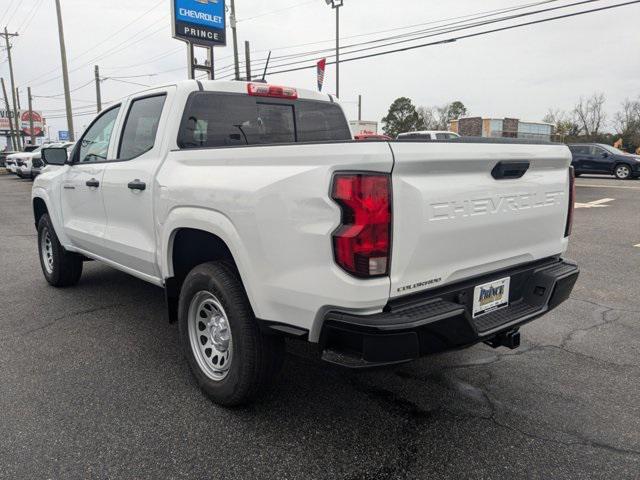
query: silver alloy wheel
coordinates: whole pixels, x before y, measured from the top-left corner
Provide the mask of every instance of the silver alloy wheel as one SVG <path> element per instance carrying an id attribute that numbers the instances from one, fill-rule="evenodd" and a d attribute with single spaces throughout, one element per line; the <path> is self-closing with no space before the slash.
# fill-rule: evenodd
<path id="1" fill-rule="evenodd" d="M 629 177 L 630 173 L 630 170 L 628 166 L 624 165 L 620 165 L 616 167 L 616 176 L 621 179 L 625 179 Z"/>
<path id="2" fill-rule="evenodd" d="M 222 381 L 228 373 L 232 360 L 233 344 L 231 330 L 227 315 L 221 303 L 210 291 L 200 291 L 192 298 L 188 313 L 188 326 L 191 349 L 201 370 L 206 376 L 215 381 Z"/>
<path id="3" fill-rule="evenodd" d="M 52 275 L 53 271 L 54 258 L 53 255 L 53 247 L 49 230 L 46 226 L 42 231 L 41 240 L 41 250 L 42 262 L 47 273 Z"/>

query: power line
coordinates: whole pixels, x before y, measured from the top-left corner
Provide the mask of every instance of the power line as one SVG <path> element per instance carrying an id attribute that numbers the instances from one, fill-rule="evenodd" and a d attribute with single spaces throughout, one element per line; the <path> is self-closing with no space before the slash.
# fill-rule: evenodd
<path id="1" fill-rule="evenodd" d="M 385 37 L 380 39 L 376 39 L 344 46 L 340 49 L 345 55 L 357 53 L 399 44 L 407 43 L 423 39 L 469 29 L 476 28 L 490 24 L 512 20 L 527 16 L 536 15 L 559 9 L 573 7 L 602 0 L 582 0 L 574 3 L 559 6 L 490 19 L 474 23 L 468 23 L 471 21 L 496 15 L 486 14 L 480 14 L 465 23 L 458 21 L 430 28 L 407 33 L 393 37 Z M 329 49 L 304 52 L 286 57 L 282 57 L 284 60 L 303 57 L 308 57 L 324 53 L 333 51 L 333 48 Z M 274 60 L 272 68 L 298 65 L 317 58 L 313 57 L 293 62 L 285 63 L 278 63 L 283 60 Z M 505 9 L 502 13 L 509 13 L 536 5 L 552 3 L 558 0 L 547 0 L 532 4 Z M 387 42 L 376 46 L 348 51 L 345 49 L 350 49 L 358 46 L 369 45 L 382 42 Z M 388 42 L 386 41 L 396 38 L 404 38 L 406 37 L 416 37 L 398 41 Z M 327 58 L 334 58 L 335 55 L 328 54 Z M 265 66 L 260 64 L 258 62 L 258 66 Z M 230 66 L 222 67 L 228 69 Z M 427 32 L 433 32 L 426 35 Z M 462 25 L 454 26 L 462 23 Z M 222 78 L 230 78 L 226 76 Z"/>
<path id="2" fill-rule="evenodd" d="M 71 59 L 70 62 L 76 61 L 79 58 L 85 55 L 91 51 L 108 42 L 117 37 L 115 36 L 120 33 L 136 23 L 142 18 L 160 6 L 164 4 L 164 0 L 160 0 L 162 1 L 157 2 L 153 7 L 134 19 L 132 21 L 125 25 L 115 32 L 109 35 L 109 37 L 99 42 Z M 26 82 L 26 83 L 30 83 L 58 70 L 57 67 L 53 69 L 37 76 Z M 130 38 L 132 38 L 138 35 L 142 31 L 139 31 Z M 153 25 L 149 25 L 146 29 L 156 24 L 154 23 Z"/>
<path id="3" fill-rule="evenodd" d="M 0 19 L 0 24 L 4 24 L 4 20 L 9 12 L 10 12 L 13 5 L 15 1 L 18 1 L 18 4 L 20 0 L 11 0 L 8 7 L 5 11 Z"/>
<path id="4" fill-rule="evenodd" d="M 8 25 L 15 16 L 15 15 L 20 8 L 20 2 L 18 2 L 15 9 L 14 8 L 13 14 L 11 14 L 7 20 L 6 19 L 5 25 Z"/>
<path id="5" fill-rule="evenodd" d="M 485 21 L 474 24 L 467 24 L 462 28 L 451 29 L 447 28 L 464 22 L 459 19 L 464 18 L 474 17 L 470 20 L 477 20 L 488 17 L 495 16 L 496 12 L 503 13 L 508 13 L 532 7 L 559 1 L 560 0 L 546 0 L 538 2 L 497 10 L 482 12 L 475 14 L 424 23 L 419 25 L 424 25 L 436 23 L 440 23 L 451 20 L 459 20 L 454 22 L 438 26 L 406 33 L 392 37 L 386 37 L 342 46 L 340 49 L 341 52 L 345 51 L 345 54 L 358 52 L 346 52 L 346 50 L 357 46 L 368 45 L 398 38 L 412 37 L 426 33 L 442 30 L 439 34 L 449 33 L 463 29 L 476 27 L 485 25 L 489 23 L 509 20 L 519 17 L 517 16 L 501 17 L 490 21 Z M 302 63 L 310 59 L 286 64 L 276 65 L 284 60 L 310 56 L 328 52 L 333 52 L 335 48 L 331 47 L 326 49 L 320 50 L 301 52 L 277 57 L 272 57 L 270 63 L 274 66 L 288 66 Z M 520 16 L 531 15 L 548 11 L 546 10 L 539 10 L 518 15 Z M 255 60 L 256 66 L 264 66 L 264 62 L 266 58 Z M 231 68 L 234 65 L 227 65 L 220 68 L 219 74 Z M 360 36 L 388 32 L 389 30 L 360 35 Z M 418 37 L 411 39 L 405 40 L 405 42 L 417 40 L 426 37 Z M 600 0 L 585 0 L 585 2 L 579 2 L 577 4 L 598 1 Z M 576 4 L 572 4 L 554 8 L 565 8 Z M 386 45 L 381 45 L 375 48 L 380 48 Z M 437 34 L 427 35 L 430 36 L 436 36 Z M 336 55 L 329 55 L 330 58 Z"/>
<path id="6" fill-rule="evenodd" d="M 640 0 L 627 1 L 628 2 L 586 10 L 532 21 L 514 25 L 502 27 L 486 31 L 474 33 L 423 44 L 417 45 L 381 52 L 374 53 L 341 60 L 341 62 L 348 62 L 392 54 L 395 53 L 413 50 L 421 48 L 455 42 L 459 40 L 467 39 L 519 28 L 582 15 L 596 12 L 603 11 L 630 5 L 640 3 Z M 317 68 L 315 64 L 307 66 L 271 72 L 267 73 L 271 75 L 303 70 L 313 68 Z M 327 62 L 328 65 L 336 62 Z"/>
<path id="7" fill-rule="evenodd" d="M 106 77 L 105 80 L 112 80 L 117 82 L 129 84 L 146 87 L 150 87 L 153 85 L 144 84 L 120 79 L 116 77 Z"/>
<path id="8" fill-rule="evenodd" d="M 237 19 L 237 23 L 249 21 L 255 19 L 289 10 L 300 6 L 307 5 L 313 3 L 317 3 L 316 0 L 310 0 L 279 9 L 266 12 L 250 17 L 242 19 Z"/>
<path id="9" fill-rule="evenodd" d="M 94 63 L 98 63 L 105 58 L 115 54 L 124 49 L 129 48 L 129 43 L 132 39 L 145 31 L 147 29 L 143 29 L 131 37 L 123 41 L 100 55 L 89 60 L 69 70 L 70 73 L 77 71 L 86 66 Z M 135 41 L 140 41 L 158 33 L 167 27 L 163 24 L 161 27 L 138 39 Z M 61 74 L 56 76 L 31 85 L 36 86 L 45 84 L 55 80 L 61 78 Z M 162 18 L 168 18 L 168 16 Z"/>
<path id="10" fill-rule="evenodd" d="M 17 30 L 23 34 L 27 30 L 36 14 L 36 11 L 38 11 L 44 2 L 44 0 L 37 0 L 33 7 L 29 12 L 22 23 L 20 25 Z"/>
<path id="11" fill-rule="evenodd" d="M 33 95 L 34 98 L 56 98 L 64 96 L 65 94 L 63 91 L 62 93 L 51 95 Z M 70 90 L 69 93 L 71 93 L 79 90 L 91 84 L 94 80 L 93 79 L 82 85 Z"/>

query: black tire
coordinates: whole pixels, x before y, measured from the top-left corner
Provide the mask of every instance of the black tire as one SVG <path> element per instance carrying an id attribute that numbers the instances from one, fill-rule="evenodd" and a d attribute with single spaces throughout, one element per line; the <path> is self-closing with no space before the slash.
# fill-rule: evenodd
<path id="1" fill-rule="evenodd" d="M 66 250 L 60 243 L 54 229 L 50 218 L 48 214 L 43 214 L 38 223 L 38 243 L 40 263 L 45 278 L 49 284 L 55 287 L 66 287 L 76 285 L 80 279 L 82 273 L 83 261 L 81 256 Z M 48 234 L 49 238 L 50 251 L 47 253 L 46 240 Z"/>
<path id="2" fill-rule="evenodd" d="M 614 169 L 613 173 L 616 178 L 620 180 L 627 180 L 632 178 L 632 171 L 630 166 L 621 162 L 614 167 Z M 626 174 L 621 174 L 622 170 L 626 172 Z"/>
<path id="3" fill-rule="evenodd" d="M 194 268 L 187 276 L 181 288 L 179 302 L 178 314 L 179 334 L 184 354 L 201 389 L 213 402 L 230 407 L 249 403 L 268 387 L 282 366 L 284 355 L 284 338 L 272 335 L 265 335 L 260 331 L 239 276 L 233 266 L 223 261 L 203 263 Z M 189 328 L 189 321 L 196 322 L 195 318 L 190 319 L 190 310 L 197 299 L 208 292 L 213 295 L 223 308 L 231 331 L 232 342 L 230 367 L 223 378 L 215 379 L 206 373 L 198 362 L 206 360 L 192 343 Z"/>

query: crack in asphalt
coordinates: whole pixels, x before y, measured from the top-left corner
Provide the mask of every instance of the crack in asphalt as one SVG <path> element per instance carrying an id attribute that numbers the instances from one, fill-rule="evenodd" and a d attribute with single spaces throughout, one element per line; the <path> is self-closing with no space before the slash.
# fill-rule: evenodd
<path id="1" fill-rule="evenodd" d="M 592 301 L 572 296 L 567 300 L 571 301 L 572 300 L 589 304 L 593 305 L 610 310 L 628 313 L 636 313 L 640 314 L 640 310 L 625 309 L 602 304 Z"/>
<path id="2" fill-rule="evenodd" d="M 624 312 L 636 313 L 635 311 L 631 311 L 615 309 L 611 307 L 601 306 L 602 310 L 593 312 L 601 317 L 601 321 L 587 327 L 579 327 L 572 330 L 563 335 L 559 344 L 532 344 L 528 347 L 523 347 L 512 353 L 507 352 L 503 353 L 498 351 L 494 352 L 492 357 L 480 359 L 478 362 L 469 362 L 442 368 L 445 370 L 452 370 L 491 365 L 498 363 L 508 358 L 521 356 L 533 352 L 548 349 L 555 349 L 563 351 L 570 354 L 586 358 L 599 363 L 615 367 L 626 368 L 640 368 L 640 365 L 634 364 L 619 363 L 585 354 L 568 348 L 568 344 L 573 340 L 575 335 L 579 333 L 583 333 L 600 327 L 614 323 L 621 319 L 620 314 L 614 318 L 607 318 L 611 313 Z M 586 302 L 596 305 L 594 302 Z"/>
<path id="3" fill-rule="evenodd" d="M 564 441 L 537 434 L 505 422 L 498 417 L 500 413 L 499 407 L 504 405 L 489 394 L 486 390 L 486 386 L 480 387 L 469 384 L 457 379 L 446 379 L 437 383 L 447 389 L 452 390 L 451 386 L 466 397 L 476 401 L 480 400 L 491 411 L 490 415 L 484 415 L 466 411 L 461 415 L 445 408 L 433 410 L 433 412 L 444 412 L 458 418 L 469 417 L 489 421 L 497 426 L 519 434 L 528 438 L 547 443 L 554 443 L 566 446 L 584 446 L 603 449 L 617 454 L 626 455 L 640 456 L 640 450 L 626 449 L 584 436 L 581 432 L 549 429 L 551 432 L 575 438 L 577 441 Z M 425 378 L 403 372 L 395 372 L 401 378 L 410 379 L 423 383 L 427 381 L 433 383 L 435 377 L 431 376 Z M 492 376 L 489 371 L 489 382 Z M 404 399 L 399 399 L 404 402 Z"/>

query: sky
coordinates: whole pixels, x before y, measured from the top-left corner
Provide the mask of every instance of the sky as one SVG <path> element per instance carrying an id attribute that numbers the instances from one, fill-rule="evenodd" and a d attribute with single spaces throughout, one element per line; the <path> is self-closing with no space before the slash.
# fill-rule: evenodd
<path id="1" fill-rule="evenodd" d="M 640 97 L 640 4 L 408 51 L 340 65 L 340 98 L 350 119 L 356 119 L 358 94 L 363 97 L 363 120 L 380 121 L 395 98 L 406 95 L 418 106 L 441 105 L 458 99 L 466 105 L 470 114 L 488 117 L 512 117 L 539 122 L 549 109 L 570 110 L 580 97 L 601 91 L 607 98 L 606 108 L 610 121 L 624 99 Z M 162 84 L 187 78 L 186 45 L 171 37 L 170 0 L 61 0 L 74 110 L 81 114 L 95 109 L 94 65 L 100 65 L 103 102 L 107 103 L 144 89 L 144 85 Z M 0 0 L 0 26 L 21 34 L 13 42 L 14 71 L 23 109 L 26 104 L 26 88 L 32 86 L 35 110 L 43 111 L 53 139 L 66 127 L 54 0 Z M 322 0 L 236 0 L 238 37 L 243 57 L 245 39 L 251 41 L 252 61 L 260 62 L 270 49 L 274 58 L 285 54 L 335 48 L 335 12 Z M 340 12 L 342 44 L 347 44 L 396 35 L 417 29 L 437 27 L 442 20 L 532 3 L 537 0 L 345 0 Z M 267 76 L 269 83 L 316 89 L 315 69 Z M 227 46 L 215 48 L 216 65 L 229 71 L 233 54 L 230 31 Z M 598 0 L 584 5 L 546 14 L 550 16 L 621 3 L 625 0 Z M 335 93 L 335 67 L 328 64 L 324 91 Z M 0 49 L 0 76 L 9 79 L 6 51 Z M 76 133 L 91 121 L 92 114 L 74 116 Z M 569 4 L 572 0 L 559 0 L 545 7 Z M 456 33 L 421 41 L 449 38 Z M 478 28 L 459 33 L 480 32 Z"/>

